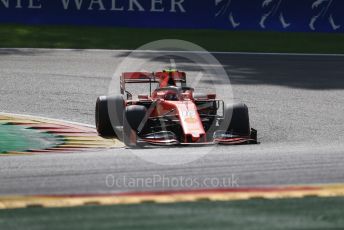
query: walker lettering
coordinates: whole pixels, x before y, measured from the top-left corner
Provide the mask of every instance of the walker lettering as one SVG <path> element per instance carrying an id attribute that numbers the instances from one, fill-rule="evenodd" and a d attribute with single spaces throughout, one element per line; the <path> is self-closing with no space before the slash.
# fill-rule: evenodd
<path id="1" fill-rule="evenodd" d="M 143 12 L 157 12 L 164 13 L 162 12 L 179 13 L 185 13 L 186 9 L 184 5 L 185 0 L 149 0 L 149 3 L 147 5 L 147 0 L 58 0 L 61 2 L 61 6 L 63 10 L 87 10 L 106 11 L 104 10 L 113 11 Z M 49 4 L 49 0 L 0 0 L 0 9 L 7 9 L 16 8 L 21 9 L 25 8 L 30 9 L 40 9 L 44 8 L 44 3 Z"/>

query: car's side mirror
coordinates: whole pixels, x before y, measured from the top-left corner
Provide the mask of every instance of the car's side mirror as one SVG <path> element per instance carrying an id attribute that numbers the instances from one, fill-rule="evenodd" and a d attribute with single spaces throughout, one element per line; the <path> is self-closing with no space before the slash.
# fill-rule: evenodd
<path id="1" fill-rule="evenodd" d="M 149 96 L 144 94 L 139 94 L 138 97 L 139 100 L 149 100 Z"/>
<path id="2" fill-rule="evenodd" d="M 181 95 L 182 99 L 187 100 L 192 100 L 193 98 L 192 99 L 192 94 L 190 93 L 182 93 Z"/>
<path id="3" fill-rule="evenodd" d="M 207 98 L 210 100 L 215 100 L 216 98 L 216 94 L 207 94 Z"/>

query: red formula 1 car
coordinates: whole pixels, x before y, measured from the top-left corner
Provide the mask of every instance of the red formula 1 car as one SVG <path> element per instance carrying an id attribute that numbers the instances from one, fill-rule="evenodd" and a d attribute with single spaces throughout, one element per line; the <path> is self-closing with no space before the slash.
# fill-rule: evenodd
<path id="1" fill-rule="evenodd" d="M 139 72 L 123 73 L 120 79 L 120 83 L 121 95 L 105 97 L 106 96 L 98 97 L 96 105 L 96 127 L 100 136 L 116 136 L 124 141 L 127 146 L 132 147 L 142 146 L 147 144 L 158 145 L 207 144 L 242 144 L 257 143 L 257 131 L 250 128 L 248 109 L 246 105 L 241 103 L 236 103 L 225 106 L 224 101 L 216 99 L 216 94 L 198 94 L 194 93 L 194 89 L 186 86 L 186 73 L 175 70 L 165 70 L 165 71 L 153 73 Z M 149 84 L 150 91 L 147 95 L 139 94 L 137 99 L 133 99 L 133 95 L 126 89 L 127 84 L 135 84 L 134 83 Z M 152 90 L 152 83 L 158 83 L 157 89 Z"/>

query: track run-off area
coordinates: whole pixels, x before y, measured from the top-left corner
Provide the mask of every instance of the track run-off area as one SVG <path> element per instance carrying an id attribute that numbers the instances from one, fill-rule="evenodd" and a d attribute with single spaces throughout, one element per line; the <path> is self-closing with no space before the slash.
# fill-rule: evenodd
<path id="1" fill-rule="evenodd" d="M 216 57 L 229 75 L 234 97 L 248 105 L 250 112 L 251 126 L 258 130 L 260 145 L 170 148 L 150 148 L 142 150 L 134 150 L 121 147 L 101 149 L 96 148 L 85 151 L 74 150 L 41 152 L 37 154 L 2 156 L 0 160 L 0 196 L 39 195 L 62 195 L 60 196 L 115 194 L 122 193 L 210 189 L 271 188 L 293 186 L 299 187 L 321 184 L 340 184 L 344 182 L 344 56 L 326 55 L 215 53 Z M 129 55 L 130 51 L 21 49 L 0 49 L 0 89 L 1 95 L 0 112 L 36 116 L 94 125 L 94 109 L 96 97 L 109 94 L 109 85 L 118 65 Z M 195 69 L 192 64 L 181 58 L 173 57 L 176 65 L 180 70 L 192 73 Z M 170 58 L 158 60 L 153 60 L 147 70 L 158 71 L 170 64 Z M 142 52 L 139 58 L 143 61 L 150 58 L 150 52 Z M 186 162 L 175 164 L 168 164 L 168 162 Z"/>

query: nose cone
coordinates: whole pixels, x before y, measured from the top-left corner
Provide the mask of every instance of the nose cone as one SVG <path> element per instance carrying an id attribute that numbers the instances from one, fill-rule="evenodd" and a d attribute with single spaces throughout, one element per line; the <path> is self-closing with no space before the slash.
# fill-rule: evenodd
<path id="1" fill-rule="evenodd" d="M 201 138 L 205 137 L 205 131 L 200 117 L 198 113 L 196 105 L 191 101 L 169 101 L 168 103 L 172 105 L 173 104 L 179 116 L 180 123 L 182 127 L 187 142 L 196 142 L 200 141 Z"/>
<path id="2" fill-rule="evenodd" d="M 199 142 L 202 137 L 204 137 L 205 132 L 200 118 L 198 113 L 197 108 L 192 101 L 186 101 L 181 104 L 178 109 L 179 109 L 179 113 L 182 126 L 183 126 L 184 134 L 189 137 L 189 141 L 194 142 Z"/>
<path id="3" fill-rule="evenodd" d="M 203 133 L 198 132 L 195 132 L 191 133 L 192 140 L 193 139 L 199 139 Z"/>
<path id="4" fill-rule="evenodd" d="M 193 133 L 191 134 L 192 140 L 192 142 L 196 142 L 200 141 L 202 135 L 199 133 Z"/>

